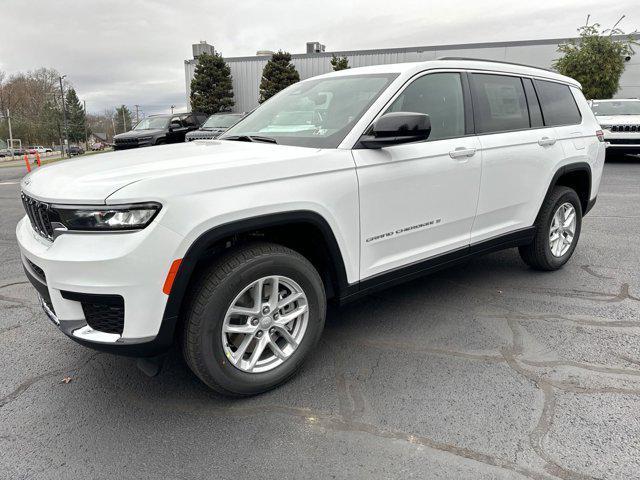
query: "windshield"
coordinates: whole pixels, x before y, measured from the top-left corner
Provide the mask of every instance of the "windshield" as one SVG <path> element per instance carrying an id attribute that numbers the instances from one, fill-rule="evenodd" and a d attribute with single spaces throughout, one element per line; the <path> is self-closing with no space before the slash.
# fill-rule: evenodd
<path id="1" fill-rule="evenodd" d="M 630 115 L 640 115 L 640 100 L 638 101 L 614 101 L 600 102 L 594 101 L 592 104 L 592 110 L 596 116 Z"/>
<path id="2" fill-rule="evenodd" d="M 203 124 L 202 128 L 227 128 L 232 126 L 240 120 L 241 116 L 237 115 L 229 115 L 217 114 L 209 117 L 205 123 Z"/>
<path id="3" fill-rule="evenodd" d="M 292 85 L 275 96 L 226 132 L 220 139 L 242 136 L 254 136 L 271 137 L 279 144 L 317 148 L 336 148 L 366 110 L 398 74 L 373 74 L 340 76 L 309 80 Z"/>
<path id="4" fill-rule="evenodd" d="M 159 129 L 163 129 L 167 127 L 169 121 L 169 117 L 150 117 L 142 120 L 134 127 L 134 130 L 142 130 Z"/>

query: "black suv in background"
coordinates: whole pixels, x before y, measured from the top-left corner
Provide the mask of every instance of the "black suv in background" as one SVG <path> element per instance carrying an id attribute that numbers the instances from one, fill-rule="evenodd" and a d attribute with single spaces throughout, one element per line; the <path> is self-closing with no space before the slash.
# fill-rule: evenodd
<path id="1" fill-rule="evenodd" d="M 120 134 L 114 136 L 114 150 L 118 150 L 170 143 L 184 142 L 186 134 L 191 131 L 196 130 L 204 123 L 207 118 L 206 114 L 197 113 L 191 112 L 192 113 L 176 114 L 156 115 L 148 117 L 142 120 L 130 131 Z"/>
<path id="2" fill-rule="evenodd" d="M 242 119 L 246 115 L 243 113 L 219 113 L 211 115 L 201 127 L 197 130 L 190 132 L 186 135 L 186 141 L 190 141 L 200 139 L 213 139 L 219 136 Z"/>

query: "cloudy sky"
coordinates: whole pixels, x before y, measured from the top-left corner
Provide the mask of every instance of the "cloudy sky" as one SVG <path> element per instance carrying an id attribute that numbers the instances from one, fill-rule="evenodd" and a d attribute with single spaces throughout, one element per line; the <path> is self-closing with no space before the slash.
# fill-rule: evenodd
<path id="1" fill-rule="evenodd" d="M 606 2 L 599 0 L 540 0 L 533 2 L 490 0 L 321 0 L 170 0 L 0 0 L 0 70 L 10 73 L 50 66 L 65 74 L 87 104 L 88 110 L 96 112 L 121 104 L 140 104 L 146 114 L 166 112 L 173 103 L 180 109 L 185 109 L 185 86 L 183 61 L 191 56 L 191 44 L 205 39 L 225 56 L 253 55 L 259 49 L 281 49 L 296 53 L 304 52 L 306 41 L 319 41 L 327 45 L 327 51 L 565 37 L 574 35 L 576 27 L 584 23 L 587 13 L 603 25 L 610 26 L 623 14 L 628 14 L 621 26 L 628 31 L 640 28 L 640 15 L 637 0 Z"/>

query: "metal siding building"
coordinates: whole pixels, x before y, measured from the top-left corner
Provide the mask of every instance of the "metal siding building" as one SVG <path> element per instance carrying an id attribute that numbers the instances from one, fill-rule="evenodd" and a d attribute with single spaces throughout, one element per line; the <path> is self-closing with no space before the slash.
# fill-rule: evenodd
<path id="1" fill-rule="evenodd" d="M 333 54 L 339 57 L 348 56 L 349 66 L 353 68 L 372 65 L 432 60 L 446 56 L 469 57 L 520 63 L 551 69 L 553 60 L 558 59 L 557 45 L 570 39 L 563 38 L 539 40 L 430 46 L 384 49 L 327 52 L 300 54 L 292 54 L 292 62 L 303 79 L 332 71 L 330 60 Z M 233 85 L 235 100 L 234 111 L 239 112 L 249 111 L 258 105 L 259 85 L 263 69 L 270 56 L 249 56 L 247 57 L 231 57 L 225 59 L 230 67 L 233 78 Z M 640 97 L 640 55 L 634 55 L 627 64 L 620 83 L 620 89 L 616 98 Z M 197 60 L 185 60 L 185 72 L 187 105 L 189 105 L 190 85 Z"/>

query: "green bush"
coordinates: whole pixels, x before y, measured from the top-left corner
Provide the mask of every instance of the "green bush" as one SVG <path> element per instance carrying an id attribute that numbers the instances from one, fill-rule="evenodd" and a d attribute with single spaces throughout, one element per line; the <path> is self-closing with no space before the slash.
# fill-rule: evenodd
<path id="1" fill-rule="evenodd" d="M 564 55 L 554 62 L 554 67 L 562 74 L 573 78 L 581 83 L 584 95 L 589 99 L 602 99 L 611 98 L 619 89 L 619 81 L 624 70 L 626 61 L 635 53 L 631 45 L 637 44 L 632 34 L 620 39 L 620 35 L 626 35 L 617 26 L 620 21 L 611 29 L 601 30 L 600 24 L 596 23 L 589 25 L 587 17 L 587 24 L 578 28 L 579 38 L 559 45 L 557 50 Z"/>

